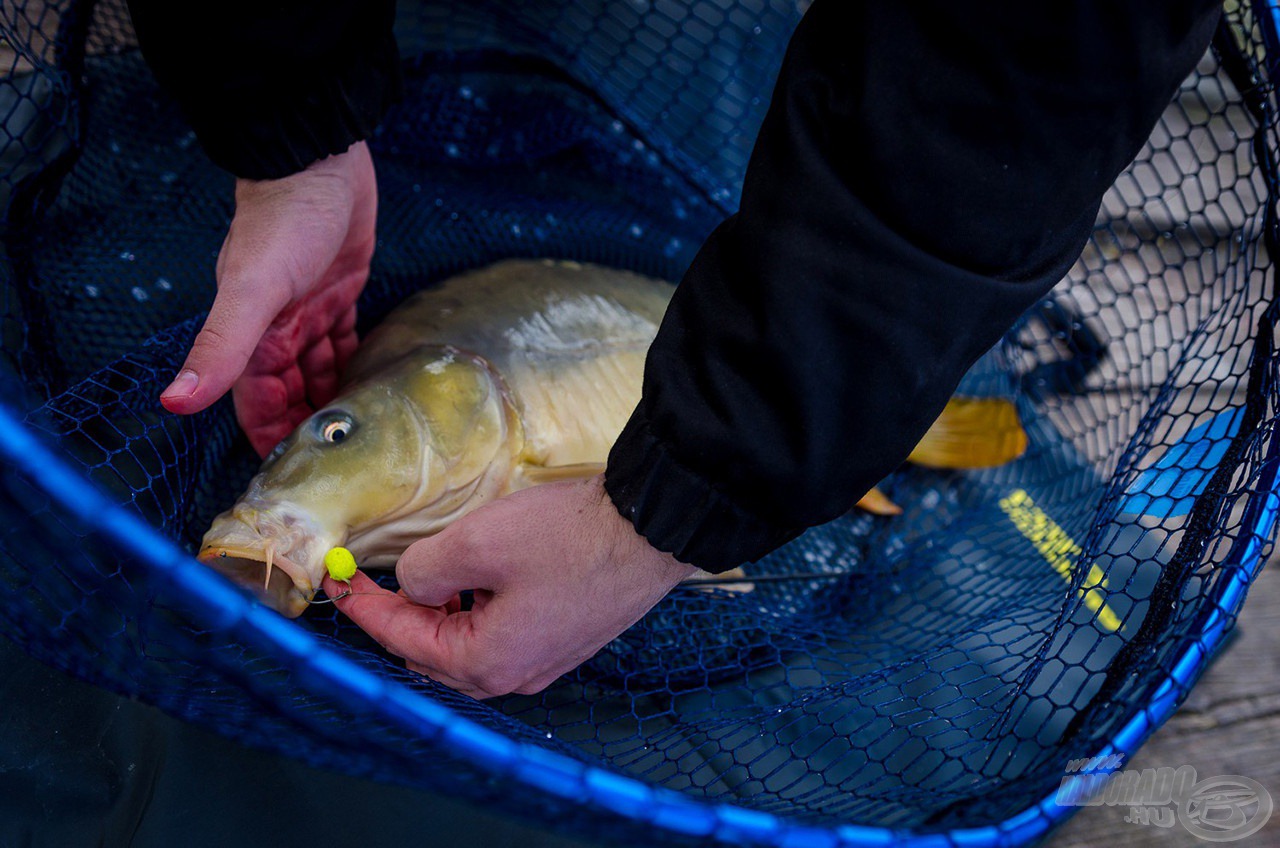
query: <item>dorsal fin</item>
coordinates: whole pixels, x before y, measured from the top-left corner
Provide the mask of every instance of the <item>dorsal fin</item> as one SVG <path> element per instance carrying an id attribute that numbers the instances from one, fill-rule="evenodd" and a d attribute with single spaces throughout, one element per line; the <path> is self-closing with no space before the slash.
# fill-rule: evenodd
<path id="1" fill-rule="evenodd" d="M 875 515 L 886 516 L 898 515 L 903 512 L 902 508 L 895 503 L 877 487 L 874 487 L 857 502 L 856 507 Z"/>

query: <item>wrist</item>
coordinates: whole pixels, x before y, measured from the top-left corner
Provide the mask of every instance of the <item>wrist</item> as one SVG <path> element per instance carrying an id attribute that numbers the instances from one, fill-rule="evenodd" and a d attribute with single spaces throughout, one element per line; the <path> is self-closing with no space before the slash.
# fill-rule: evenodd
<path id="1" fill-rule="evenodd" d="M 608 495 L 622 517 L 657 550 L 671 551 L 675 557 L 713 575 L 728 571 L 745 563 L 755 561 L 799 535 L 803 528 L 782 527 L 728 494 L 723 487 L 677 459 L 667 442 L 655 433 L 648 422 L 641 403 L 612 448 L 605 473 Z"/>
<path id="2" fill-rule="evenodd" d="M 604 475 L 600 474 L 590 479 L 593 501 L 597 505 L 604 525 L 610 527 L 614 540 L 612 560 L 617 561 L 644 560 L 648 569 L 669 589 L 700 571 L 696 566 L 681 561 L 672 554 L 654 547 L 616 507 L 605 487 Z"/>
<path id="3" fill-rule="evenodd" d="M 253 198 L 265 196 L 284 189 L 296 183 L 325 175 L 345 176 L 353 169 L 359 167 L 359 157 L 368 157 L 367 142 L 360 140 L 353 143 L 346 149 L 315 160 L 299 170 L 281 176 L 265 178 L 235 177 L 235 196 L 237 203 Z"/>

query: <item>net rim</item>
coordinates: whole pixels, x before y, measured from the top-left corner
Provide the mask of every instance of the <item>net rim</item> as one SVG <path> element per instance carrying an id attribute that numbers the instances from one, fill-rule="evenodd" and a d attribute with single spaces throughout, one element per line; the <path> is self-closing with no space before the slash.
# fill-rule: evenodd
<path id="1" fill-rule="evenodd" d="M 825 827 L 794 823 L 781 816 L 734 805 L 701 800 L 505 737 L 394 681 L 388 681 L 329 650 L 299 626 L 246 596 L 137 516 L 110 499 L 37 438 L 4 404 L 0 404 L 0 455 L 62 508 L 121 550 L 137 557 L 156 593 L 212 632 L 229 633 L 267 651 L 299 674 L 299 685 L 315 695 L 352 704 L 376 703 L 381 717 L 460 756 L 496 777 L 518 780 L 531 788 L 680 834 L 737 842 L 745 840 L 790 847 L 869 846 L 998 846 L 1022 844 L 1045 834 L 1075 809 L 1056 804 L 1056 793 L 996 824 L 929 834 L 854 824 Z M 1209 609 L 1202 628 L 1151 696 L 1096 756 L 1131 753 L 1174 712 L 1180 699 L 1222 643 L 1243 600 L 1280 512 L 1280 491 L 1273 476 L 1252 532 L 1238 557 L 1227 560 L 1232 572 Z M 1273 440 L 1268 459 L 1280 451 Z"/>

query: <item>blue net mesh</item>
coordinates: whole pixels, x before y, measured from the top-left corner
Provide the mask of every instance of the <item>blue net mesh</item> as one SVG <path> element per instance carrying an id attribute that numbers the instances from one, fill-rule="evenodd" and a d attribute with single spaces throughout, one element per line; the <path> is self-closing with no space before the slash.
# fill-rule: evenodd
<path id="1" fill-rule="evenodd" d="M 1031 437 L 1026 456 L 1002 468 L 963 473 L 904 467 L 883 488 L 906 512 L 893 520 L 851 513 L 747 568 L 760 581 L 750 594 L 680 587 L 634 628 L 542 694 L 478 702 L 408 672 L 338 614 L 317 607 L 295 623 L 278 618 L 188 557 L 212 518 L 241 491 L 257 465 L 226 401 L 191 419 L 162 414 L 156 397 L 181 362 L 213 293 L 212 265 L 231 216 L 231 179 L 212 166 L 139 57 L 122 3 L 17 0 L 0 7 L 0 383 L 0 631 L 45 662 L 243 742 L 346 772 L 446 791 L 559 827 L 629 843 L 704 837 L 795 845 L 882 844 L 891 834 L 974 844 L 1033 839 L 1065 815 L 1051 800 L 1069 760 L 1135 748 L 1178 704 L 1230 627 L 1271 538 L 1277 505 L 1274 427 L 1277 389 L 1270 296 L 1277 139 L 1267 63 L 1270 21 L 1237 7 L 1135 161 L 1107 195 L 1093 235 L 1075 268 L 965 379 L 965 393 L 1014 398 Z M 379 171 L 380 242 L 361 312 L 364 331 L 412 292 L 506 256 L 580 259 L 677 280 L 705 236 L 731 210 L 786 42 L 805 4 L 764 0 L 546 1 L 525 10 L 496 2 L 402 3 L 397 23 L 408 92 L 371 141 Z"/>

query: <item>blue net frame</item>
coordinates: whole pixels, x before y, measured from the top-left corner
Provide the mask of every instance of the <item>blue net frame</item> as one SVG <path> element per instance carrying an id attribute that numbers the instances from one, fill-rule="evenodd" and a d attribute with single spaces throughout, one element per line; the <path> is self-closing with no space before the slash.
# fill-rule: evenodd
<path id="1" fill-rule="evenodd" d="M 619 842 L 706 841 L 795 846 L 1020 844 L 1039 838 L 1072 811 L 1055 796 L 1070 761 L 1134 751 L 1177 707 L 1229 632 L 1272 542 L 1279 505 L 1275 428 L 1280 363 L 1273 346 L 1278 134 L 1270 57 L 1279 55 L 1275 3 L 1233 6 L 1202 64 L 1179 92 L 1142 153 L 1107 195 L 1090 243 L 1069 277 L 966 376 L 962 392 L 1015 399 L 1031 435 L 1028 455 L 1007 467 L 963 474 L 905 467 L 885 483 L 904 516 L 846 515 L 747 569 L 764 580 L 749 595 L 681 588 L 600 654 L 541 694 L 477 702 L 407 672 L 331 610 L 286 622 L 189 557 L 203 530 L 252 475 L 255 463 L 226 403 L 188 420 L 163 415 L 155 399 L 188 346 L 212 291 L 211 264 L 230 216 L 229 179 L 210 165 L 139 59 L 121 3 L 18 0 L 0 10 L 0 488 L 0 631 L 44 662 L 242 742 L 345 772 L 447 791 L 535 821 Z M 397 25 L 408 94 L 372 139 L 382 200 L 379 254 L 361 308 L 365 330 L 413 290 L 505 256 L 550 256 L 593 261 L 677 280 L 704 236 L 731 208 L 798 5 L 764 0 L 547 2 L 511 16 L 500 2 L 402 4 Z"/>

